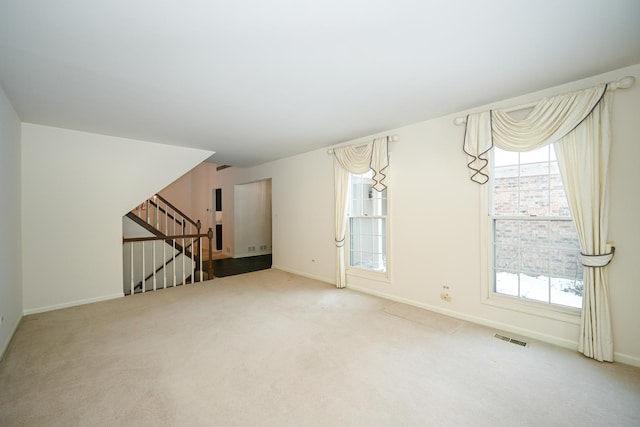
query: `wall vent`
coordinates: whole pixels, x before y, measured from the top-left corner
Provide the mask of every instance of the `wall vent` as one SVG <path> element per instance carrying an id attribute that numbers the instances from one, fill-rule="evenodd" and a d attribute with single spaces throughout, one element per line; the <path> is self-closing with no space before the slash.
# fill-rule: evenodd
<path id="1" fill-rule="evenodd" d="M 505 336 L 496 333 L 495 332 L 494 337 L 495 338 L 508 342 L 525 347 L 527 346 L 527 342 Z"/>

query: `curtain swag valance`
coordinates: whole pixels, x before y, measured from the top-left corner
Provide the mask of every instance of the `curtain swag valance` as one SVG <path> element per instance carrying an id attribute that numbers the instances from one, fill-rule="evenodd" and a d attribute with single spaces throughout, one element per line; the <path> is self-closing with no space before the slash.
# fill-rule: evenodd
<path id="1" fill-rule="evenodd" d="M 505 110 L 494 110 L 467 115 L 463 150 L 471 159 L 466 165 L 474 172 L 470 180 L 480 184 L 485 184 L 489 178 L 488 174 L 484 171 L 488 164 L 487 153 L 495 146 L 508 151 L 529 151 L 559 140 L 577 128 L 596 107 L 603 98 L 608 86 L 604 84 L 595 87 L 553 97 L 545 98 L 534 106 L 532 111 L 522 120 L 513 119 Z"/>
<path id="2" fill-rule="evenodd" d="M 388 137 L 375 139 L 368 143 L 360 145 L 354 145 L 334 148 L 333 153 L 336 160 L 342 168 L 350 173 L 359 174 L 373 170 L 375 184 L 373 188 L 378 191 L 383 191 L 386 187 L 386 176 L 383 172 L 388 166 Z"/>

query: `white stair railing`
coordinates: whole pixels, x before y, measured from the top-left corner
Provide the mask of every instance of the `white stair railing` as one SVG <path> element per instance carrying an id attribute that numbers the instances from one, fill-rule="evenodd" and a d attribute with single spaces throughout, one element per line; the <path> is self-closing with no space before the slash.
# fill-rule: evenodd
<path id="1" fill-rule="evenodd" d="M 208 239 L 210 246 L 213 238 L 213 231 L 210 227 L 207 234 L 184 234 L 165 236 L 159 236 L 128 238 L 123 239 L 124 259 L 129 259 L 129 265 L 124 269 L 130 276 L 126 282 L 129 286 L 124 290 L 126 295 L 171 287 L 198 282 L 205 280 L 203 268 L 202 245 L 203 239 Z M 207 280 L 213 280 L 213 265 L 210 250 L 209 253 Z M 171 272 L 172 281 L 167 279 L 167 269 Z M 194 250 L 187 250 L 184 245 L 188 242 L 190 248 L 197 248 Z M 158 250 L 158 245 L 162 245 L 162 251 Z M 180 276 L 182 281 L 177 281 Z M 162 275 L 158 274 L 162 269 Z M 167 254 L 168 248 L 171 253 Z"/>
<path id="2" fill-rule="evenodd" d="M 156 236 L 152 237 L 123 238 L 124 261 L 128 260 L 129 265 L 125 267 L 125 283 L 125 294 L 130 294 L 185 284 L 189 282 L 202 281 L 204 276 L 202 254 L 203 250 L 202 241 L 207 237 L 209 248 L 211 248 L 213 232 L 210 228 L 207 234 L 201 234 L 201 223 L 194 221 L 157 193 L 131 211 L 136 218 L 130 217 Z M 209 258 L 208 279 L 213 280 L 212 261 Z M 211 250 L 207 251 L 211 259 Z M 157 245 L 162 245 L 161 250 Z"/>

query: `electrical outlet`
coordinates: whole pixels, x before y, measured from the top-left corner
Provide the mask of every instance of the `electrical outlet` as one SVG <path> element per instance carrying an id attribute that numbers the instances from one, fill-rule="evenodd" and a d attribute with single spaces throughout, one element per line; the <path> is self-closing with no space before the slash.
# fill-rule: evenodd
<path id="1" fill-rule="evenodd" d="M 451 302 L 451 295 L 450 295 L 447 293 L 441 293 L 440 296 L 441 299 L 447 302 Z"/>

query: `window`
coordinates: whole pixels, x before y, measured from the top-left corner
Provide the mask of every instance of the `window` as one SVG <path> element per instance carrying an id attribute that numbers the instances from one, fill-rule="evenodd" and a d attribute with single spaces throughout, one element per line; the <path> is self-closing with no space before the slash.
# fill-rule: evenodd
<path id="1" fill-rule="evenodd" d="M 493 254 L 492 260 L 493 294 L 553 305 L 577 308 L 582 308 L 583 283 L 582 279 L 583 269 L 581 265 L 580 250 L 574 224 L 571 218 L 553 147 L 547 146 L 532 151 L 519 153 L 504 151 L 497 148 L 493 149 L 493 174 L 490 217 Z"/>
<path id="2" fill-rule="evenodd" d="M 349 267 L 376 272 L 387 272 L 387 188 L 381 192 L 374 189 L 373 170 L 363 174 L 350 174 L 350 197 L 348 205 L 348 238 Z"/>

